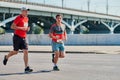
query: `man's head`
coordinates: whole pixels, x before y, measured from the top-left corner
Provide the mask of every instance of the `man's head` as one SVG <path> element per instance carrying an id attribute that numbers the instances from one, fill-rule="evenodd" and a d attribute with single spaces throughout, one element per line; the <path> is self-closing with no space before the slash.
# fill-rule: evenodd
<path id="1" fill-rule="evenodd" d="M 29 9 L 26 7 L 22 7 L 21 10 L 21 12 L 23 16 L 27 16 L 28 14 Z"/>
<path id="2" fill-rule="evenodd" d="M 56 17 L 56 21 L 57 23 L 61 23 L 62 21 L 62 15 L 61 14 L 57 14 Z"/>

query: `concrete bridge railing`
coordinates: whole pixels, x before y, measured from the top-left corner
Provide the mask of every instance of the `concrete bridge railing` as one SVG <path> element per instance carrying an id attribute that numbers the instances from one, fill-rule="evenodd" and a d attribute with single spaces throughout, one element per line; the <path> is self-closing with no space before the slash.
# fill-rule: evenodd
<path id="1" fill-rule="evenodd" d="M 75 34 L 73 35 L 68 35 L 68 40 L 64 43 L 67 45 L 120 45 L 120 34 Z M 28 41 L 30 45 L 50 45 L 51 43 L 51 39 L 47 36 L 49 35 L 41 34 L 42 35 L 29 34 L 28 37 Z M 0 35 L 0 45 L 12 45 L 12 34 L 2 34 L 4 35 Z"/>

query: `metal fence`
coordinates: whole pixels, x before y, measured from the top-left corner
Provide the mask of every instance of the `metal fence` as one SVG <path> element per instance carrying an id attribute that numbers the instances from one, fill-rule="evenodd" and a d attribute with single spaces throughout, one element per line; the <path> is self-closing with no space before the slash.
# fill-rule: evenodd
<path id="1" fill-rule="evenodd" d="M 58 8 L 62 8 L 64 7 L 57 6 L 46 4 L 34 2 L 31 2 L 27 0 L 0 0 L 0 1 L 9 2 L 15 3 L 26 4 L 33 5 L 42 6 L 51 7 Z M 67 8 L 65 9 L 69 9 L 71 8 Z M 73 8 L 73 10 L 74 10 L 74 9 Z"/>
<path id="2" fill-rule="evenodd" d="M 32 5 L 43 6 L 49 7 L 58 8 L 64 9 L 77 11 L 86 12 L 89 12 L 85 10 L 82 10 L 73 8 L 60 6 L 58 5 L 44 4 L 44 1 L 43 3 L 30 1 L 28 0 L 0 0 L 0 1 L 9 2 L 15 3 L 26 4 Z M 89 11 L 91 13 L 99 14 L 106 15 L 106 13 L 102 13 L 98 12 Z M 115 16 L 117 15 L 107 14 L 111 16 Z M 48 0 L 46 0 L 46 1 L 47 1 Z"/>

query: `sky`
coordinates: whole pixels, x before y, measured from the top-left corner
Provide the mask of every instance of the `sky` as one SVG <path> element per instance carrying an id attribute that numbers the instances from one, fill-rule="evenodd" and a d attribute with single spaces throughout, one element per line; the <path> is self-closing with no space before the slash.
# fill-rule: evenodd
<path id="1" fill-rule="evenodd" d="M 110 14 L 120 16 L 120 0 L 68 0 L 63 0 L 63 7 L 71 8 L 75 9 L 88 11 L 88 1 L 89 1 L 89 11 L 101 13 L 103 13 L 107 14 L 107 6 L 106 8 L 107 4 L 107 1 L 108 1 L 108 14 Z M 29 0 L 27 1 L 34 2 L 39 3 L 37 2 L 44 4 L 53 5 L 62 7 L 62 0 Z"/>

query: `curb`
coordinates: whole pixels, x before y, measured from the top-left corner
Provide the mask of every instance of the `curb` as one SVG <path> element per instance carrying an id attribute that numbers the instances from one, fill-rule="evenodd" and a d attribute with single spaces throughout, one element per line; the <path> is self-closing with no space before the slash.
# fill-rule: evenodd
<path id="1" fill-rule="evenodd" d="M 108 53 L 96 52 L 88 52 L 76 51 L 66 51 L 67 55 L 69 53 L 80 54 L 84 53 L 85 54 L 106 54 Z M 29 51 L 29 53 L 54 53 L 51 51 Z M 3 52 L 10 52 L 8 51 L 0 51 L 0 53 Z M 18 51 L 21 52 L 23 51 Z"/>

